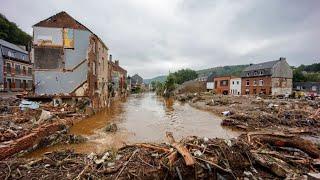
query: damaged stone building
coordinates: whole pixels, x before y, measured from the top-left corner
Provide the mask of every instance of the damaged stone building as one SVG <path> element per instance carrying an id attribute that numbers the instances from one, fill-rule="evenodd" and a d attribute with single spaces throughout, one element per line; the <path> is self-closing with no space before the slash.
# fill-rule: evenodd
<path id="1" fill-rule="evenodd" d="M 270 61 L 257 64 L 252 64 L 245 69 L 242 73 L 241 91 L 243 95 L 256 95 L 260 94 L 273 95 L 283 95 L 287 93 L 291 95 L 292 89 L 292 83 L 293 73 L 291 68 L 287 62 L 285 58 L 282 57 L 278 60 Z"/>
<path id="2" fill-rule="evenodd" d="M 33 26 L 33 53 L 35 88 L 36 95 L 57 96 L 57 95 L 75 97 L 88 97 L 92 102 L 92 107 L 97 108 L 106 107 L 108 102 L 108 83 L 111 79 L 109 71 L 108 48 L 101 39 L 90 30 L 65 12 L 61 12 L 38 23 Z"/>
<path id="3" fill-rule="evenodd" d="M 32 69 L 32 64 L 29 57 L 29 53 L 22 47 L 11 43 L 4 40 L 0 39 L 0 91 L 8 92 L 11 91 L 32 91 L 33 82 Z"/>

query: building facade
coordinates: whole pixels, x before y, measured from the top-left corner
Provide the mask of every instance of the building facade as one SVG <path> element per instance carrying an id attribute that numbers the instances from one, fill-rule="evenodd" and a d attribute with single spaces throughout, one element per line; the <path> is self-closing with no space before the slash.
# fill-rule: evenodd
<path id="1" fill-rule="evenodd" d="M 88 97 L 92 102 L 92 107 L 97 108 L 106 107 L 108 103 L 108 84 L 111 80 L 109 63 L 108 58 L 108 48 L 102 40 L 90 30 L 65 12 L 61 12 L 38 23 L 33 26 L 33 55 L 32 59 L 34 63 L 34 67 L 35 91 L 36 95 L 47 95 L 51 96 L 60 95 L 75 97 Z"/>
<path id="2" fill-rule="evenodd" d="M 29 57 L 29 53 L 20 47 L 4 40 L 0 39 L 0 91 L 6 91 L 4 92 L 15 91 L 31 91 L 33 87 L 33 75 L 32 64 Z"/>
<path id="3" fill-rule="evenodd" d="M 237 77 L 232 77 L 230 80 L 230 94 L 233 95 L 241 95 L 241 78 Z"/>
<path id="4" fill-rule="evenodd" d="M 214 88 L 214 73 L 212 73 L 207 77 L 206 86 L 207 91 L 213 90 Z"/>
<path id="5" fill-rule="evenodd" d="M 115 60 L 113 63 L 111 59 L 110 63 L 111 65 L 110 67 L 112 68 L 111 72 L 112 82 L 114 84 L 114 88 L 117 93 L 118 94 L 122 94 L 126 89 L 127 84 L 126 83 L 127 71 L 124 69 L 119 65 L 119 60 Z"/>
<path id="6" fill-rule="evenodd" d="M 320 82 L 295 82 L 293 85 L 293 90 L 298 91 L 304 92 L 306 94 L 304 95 L 311 96 L 320 96 Z"/>
<path id="7" fill-rule="evenodd" d="M 252 64 L 245 69 L 242 74 L 241 90 L 242 94 L 253 95 L 263 94 L 270 95 L 283 95 L 288 93 L 291 94 L 292 92 L 292 81 L 293 75 L 292 70 L 285 58 L 280 58 L 279 60 L 271 61 L 266 62 L 257 64 Z"/>
<path id="8" fill-rule="evenodd" d="M 230 91 L 230 84 L 231 76 L 222 76 L 218 77 L 215 77 L 214 80 L 214 90 L 216 94 L 219 94 L 228 95 Z"/>

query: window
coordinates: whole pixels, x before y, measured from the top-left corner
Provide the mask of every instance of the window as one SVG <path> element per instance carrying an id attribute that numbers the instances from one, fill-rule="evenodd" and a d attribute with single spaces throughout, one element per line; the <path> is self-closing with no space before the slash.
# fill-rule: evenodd
<path id="1" fill-rule="evenodd" d="M 27 87 L 27 81 L 25 80 L 23 80 L 22 87 L 24 89 L 28 88 Z"/>
<path id="2" fill-rule="evenodd" d="M 15 88 L 21 88 L 21 80 L 19 79 L 15 79 Z"/>
<path id="3" fill-rule="evenodd" d="M 221 81 L 220 82 L 220 86 L 228 86 L 228 80 L 223 80 Z"/>
<path id="4" fill-rule="evenodd" d="M 32 71 L 31 67 L 28 67 L 28 75 L 32 75 Z"/>
<path id="5" fill-rule="evenodd" d="M 301 90 L 301 86 L 297 86 L 296 88 L 297 90 Z"/>
<path id="6" fill-rule="evenodd" d="M 263 75 L 264 73 L 262 69 L 260 72 L 260 75 Z"/>
<path id="7" fill-rule="evenodd" d="M 257 86 L 257 81 L 255 79 L 253 82 L 254 87 L 255 86 Z"/>
<path id="8" fill-rule="evenodd" d="M 33 83 L 33 81 L 32 80 L 28 80 L 27 87 L 27 88 L 32 89 Z"/>
<path id="9" fill-rule="evenodd" d="M 15 67 L 15 73 L 19 75 L 20 73 L 21 75 L 21 72 L 20 65 L 16 64 Z"/>
<path id="10" fill-rule="evenodd" d="M 250 85 L 250 81 L 248 80 L 246 80 L 246 86 L 249 86 Z"/>
<path id="11" fill-rule="evenodd" d="M 22 69 L 22 74 L 25 75 L 26 75 L 27 71 L 26 73 L 26 67 L 24 65 Z"/>
<path id="12" fill-rule="evenodd" d="M 10 57 L 14 57 L 14 53 L 10 51 L 8 51 L 8 56 Z"/>
<path id="13" fill-rule="evenodd" d="M 25 60 L 25 55 L 22 55 L 22 60 Z"/>
<path id="14" fill-rule="evenodd" d="M 239 85 L 239 81 L 237 81 L 237 85 Z"/>
<path id="15" fill-rule="evenodd" d="M 257 71 L 254 71 L 254 75 L 257 76 L 258 75 Z"/>
<path id="16" fill-rule="evenodd" d="M 11 63 L 6 63 L 6 71 L 7 73 L 11 73 Z"/>
<path id="17" fill-rule="evenodd" d="M 311 89 L 313 91 L 317 91 L 317 87 L 316 86 L 312 86 Z"/>
<path id="18" fill-rule="evenodd" d="M 264 82 L 261 78 L 259 81 L 259 86 L 263 86 L 264 84 Z"/>
<path id="19" fill-rule="evenodd" d="M 250 76 L 250 73 L 248 71 L 247 76 Z"/>
<path id="20" fill-rule="evenodd" d="M 235 84 L 233 80 L 232 82 L 233 86 Z"/>

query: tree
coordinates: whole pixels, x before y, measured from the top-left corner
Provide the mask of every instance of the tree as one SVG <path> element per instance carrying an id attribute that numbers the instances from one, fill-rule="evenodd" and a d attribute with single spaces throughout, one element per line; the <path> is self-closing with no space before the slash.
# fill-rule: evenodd
<path id="1" fill-rule="evenodd" d="M 9 21 L 4 15 L 0 14 L 0 39 L 2 39 L 11 43 L 19 45 L 23 45 L 29 47 L 29 43 L 31 42 L 32 37 L 23 31 L 14 23 Z"/>
<path id="2" fill-rule="evenodd" d="M 199 76 L 198 75 L 196 71 L 189 69 L 180 69 L 182 70 L 178 70 L 178 71 L 173 73 L 172 76 L 173 74 L 173 78 L 175 82 L 175 83 L 180 84 L 184 83 L 184 82 L 195 79 Z"/>

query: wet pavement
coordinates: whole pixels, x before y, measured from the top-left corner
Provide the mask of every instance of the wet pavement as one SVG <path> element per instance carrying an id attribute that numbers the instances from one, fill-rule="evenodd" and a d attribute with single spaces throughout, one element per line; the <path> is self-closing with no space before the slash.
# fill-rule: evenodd
<path id="1" fill-rule="evenodd" d="M 165 99 L 157 96 L 153 93 L 143 93 L 145 94 L 132 95 L 126 99 L 114 102 L 110 108 L 102 111 L 87 119 L 80 121 L 70 128 L 70 133 L 86 136 L 89 140 L 85 143 L 70 145 L 57 145 L 37 150 L 28 155 L 30 157 L 38 156 L 48 151 L 67 149 L 73 149 L 78 152 L 82 152 L 86 153 L 95 152 L 99 153 L 109 148 L 119 148 L 125 144 L 129 144 L 141 142 L 165 142 L 165 132 L 169 131 L 173 132 L 176 139 L 192 135 L 203 137 L 209 137 L 230 138 L 238 136 L 240 133 L 222 127 L 220 118 L 209 112 L 199 110 L 192 107 L 187 104 L 182 104 L 172 99 Z M 109 122 L 116 123 L 118 127 L 118 131 L 114 133 L 110 133 L 103 131 Z"/>

